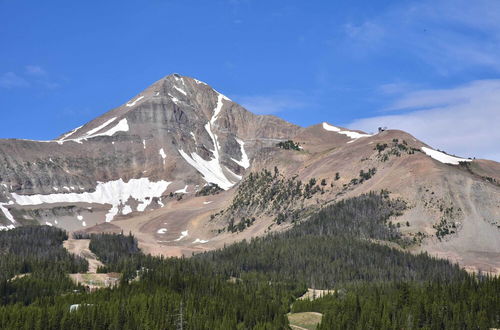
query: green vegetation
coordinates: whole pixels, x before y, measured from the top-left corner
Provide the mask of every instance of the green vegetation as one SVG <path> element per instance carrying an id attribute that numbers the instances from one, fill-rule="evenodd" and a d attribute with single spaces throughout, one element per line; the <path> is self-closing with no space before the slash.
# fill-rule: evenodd
<path id="1" fill-rule="evenodd" d="M 407 142 L 404 140 L 400 143 L 398 139 L 394 138 L 391 143 L 377 143 L 374 149 L 378 151 L 377 158 L 382 162 L 388 161 L 392 156 L 401 157 L 402 154 L 413 154 L 416 152 L 421 152 L 420 149 L 408 146 Z"/>
<path id="2" fill-rule="evenodd" d="M 231 218 L 228 226 L 227 229 L 230 232 L 240 232 L 249 227 L 256 221 L 255 217 L 249 218 L 247 218 L 243 217 L 236 225 L 234 222 L 234 218 Z"/>
<path id="3" fill-rule="evenodd" d="M 288 314 L 288 318 L 290 326 L 294 326 L 309 330 L 310 329 L 312 330 L 317 329 L 318 324 L 321 322 L 322 316 L 321 314 L 314 312 L 301 312 L 299 313 L 292 313 Z"/>
<path id="4" fill-rule="evenodd" d="M 53 271 L 64 273 L 68 273 L 84 271 L 88 268 L 88 264 L 86 260 L 68 253 L 62 246 L 62 242 L 67 239 L 67 234 L 62 230 L 47 226 L 27 226 L 13 229 L 9 231 L 0 231 L 0 281 L 7 280 L 18 274 Z"/>
<path id="5" fill-rule="evenodd" d="M 197 255 L 189 259 L 159 258 L 142 254 L 133 236 L 108 234 L 90 235 L 90 248 L 106 265 L 105 270 L 124 273 L 120 286 L 86 293 L 70 282 L 65 274 L 36 283 L 33 276 L 0 281 L 0 329 L 175 329 L 181 326 L 186 329 L 288 329 L 288 312 L 322 313 L 323 317 L 318 329 L 405 329 L 426 328 L 431 329 L 498 328 L 500 324 L 500 282 L 498 278 L 474 277 L 447 261 L 433 258 L 425 254 L 414 255 L 380 244 L 373 244 L 373 240 L 391 241 L 402 245 L 406 243 L 394 226 L 388 226 L 389 220 L 407 206 L 401 201 L 390 199 L 387 192 L 364 195 L 328 206 L 312 215 L 307 222 L 299 222 L 289 231 L 235 244 L 220 250 Z M 15 229 L 1 234 L 0 262 L 5 265 L 4 256 L 12 255 L 21 260 L 30 260 L 30 249 L 36 250 L 45 245 L 51 250 L 59 250 L 66 234 L 60 230 L 43 226 L 32 228 L 22 235 Z M 79 258 L 43 259 L 43 269 L 62 269 L 66 272 L 81 270 Z M 334 289 L 335 294 L 311 301 L 295 300 L 305 292 L 307 287 Z M 79 304 L 71 312 L 70 305 Z M 15 249 L 21 243 L 27 247 Z M 38 257 L 44 256 L 43 248 Z M 13 273 L 21 271 L 14 267 Z M 39 243 L 30 245 L 31 240 Z"/>
<path id="6" fill-rule="evenodd" d="M 228 276 L 235 276 L 249 271 L 263 273 L 275 281 L 301 281 L 312 287 L 328 289 L 339 283 L 358 281 L 424 280 L 429 279 L 441 280 L 453 278 L 459 279 L 466 275 L 464 271 L 446 261 L 432 258 L 424 254 L 415 255 L 382 245 L 370 243 L 370 239 L 390 241 L 406 246 L 412 242 L 402 237 L 396 228 L 387 225 L 390 217 L 399 213 L 407 206 L 401 200 L 392 200 L 384 195 L 372 193 L 327 206 L 310 217 L 308 221 L 298 224 L 288 231 L 234 244 L 218 251 L 210 252 L 194 257 L 210 261 Z"/>
<path id="7" fill-rule="evenodd" d="M 349 189 L 356 185 L 361 184 L 365 181 L 371 179 L 376 173 L 377 169 L 376 168 L 373 168 L 369 169 L 365 172 L 364 170 L 360 170 L 359 177 L 351 179 L 350 183 L 344 184 L 343 185 L 343 189 L 344 191 Z M 339 195 L 343 193 L 338 193 L 338 195 Z"/>
<path id="8" fill-rule="evenodd" d="M 277 147 L 287 150 L 291 150 L 300 151 L 301 149 L 300 144 L 295 142 L 291 140 L 286 140 L 288 141 L 283 141 L 276 144 Z"/>
<path id="9" fill-rule="evenodd" d="M 196 196 L 203 196 L 214 195 L 219 193 L 224 190 L 217 185 L 218 184 L 212 183 L 207 183 L 203 188 L 196 192 Z"/>
<path id="10" fill-rule="evenodd" d="M 427 281 L 422 283 L 412 282 L 364 283 L 353 285 L 339 286 L 335 294 L 320 298 L 313 301 L 299 300 L 293 303 L 292 312 L 314 311 L 324 314 L 322 322 L 318 329 L 459 329 L 487 329 L 499 324 L 500 288 L 500 279 L 468 276 L 460 280 L 451 282 Z"/>
<path id="11" fill-rule="evenodd" d="M 88 264 L 85 259 L 71 255 L 62 246 L 63 240 L 67 239 L 67 234 L 62 230 L 46 226 L 26 226 L 7 231 L 0 231 L 0 305 L 20 303 L 26 305 L 44 297 L 49 297 L 60 294 L 69 290 L 75 290 L 80 288 L 73 284 L 66 274 L 87 270 Z M 17 275 L 25 275 L 12 280 Z"/>
<path id="12" fill-rule="evenodd" d="M 365 170 L 360 170 L 359 176 L 360 178 L 359 183 L 361 183 L 366 180 L 369 180 L 376 172 L 376 168 L 372 168 L 365 172 L 363 171 Z"/>
<path id="13" fill-rule="evenodd" d="M 439 223 L 438 223 L 432 226 L 436 231 L 436 236 L 440 241 L 446 236 L 451 234 L 455 234 L 458 230 L 456 224 L 453 222 L 448 221 L 445 217 L 441 218 Z"/>
<path id="14" fill-rule="evenodd" d="M 256 173 L 252 172 L 240 183 L 238 191 L 231 204 L 226 210 L 212 217 L 213 218 L 221 215 L 226 219 L 228 226 L 224 229 L 232 232 L 241 231 L 253 224 L 255 217 L 264 214 L 274 216 L 277 224 L 287 221 L 293 222 L 299 219 L 307 211 L 304 206 L 305 200 L 312 198 L 315 194 L 324 193 L 324 188 L 326 184 L 326 179 L 318 183 L 316 178 L 312 178 L 305 184 L 296 177 L 286 178 L 280 173 L 276 166 L 273 172 L 266 169 Z M 242 219 L 236 224 L 236 219 Z"/>

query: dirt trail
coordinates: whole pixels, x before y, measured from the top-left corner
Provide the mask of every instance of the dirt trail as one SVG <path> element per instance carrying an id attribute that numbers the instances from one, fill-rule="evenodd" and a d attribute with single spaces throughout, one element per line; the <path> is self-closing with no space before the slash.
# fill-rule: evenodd
<path id="1" fill-rule="evenodd" d="M 65 241 L 64 241 L 63 245 L 69 252 L 82 257 L 88 261 L 89 265 L 88 273 L 95 274 L 99 266 L 103 266 L 102 262 L 99 261 L 95 255 L 95 254 L 90 251 L 89 247 L 90 239 L 80 239 L 76 240 L 71 238 Z"/>

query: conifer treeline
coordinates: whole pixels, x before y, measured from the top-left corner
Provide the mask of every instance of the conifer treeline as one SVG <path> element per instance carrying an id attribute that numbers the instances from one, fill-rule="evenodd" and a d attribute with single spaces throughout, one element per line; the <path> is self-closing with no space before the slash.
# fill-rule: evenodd
<path id="1" fill-rule="evenodd" d="M 410 282 L 370 283 L 363 283 L 339 287 L 333 295 L 325 296 L 314 301 L 298 300 L 293 305 L 293 312 L 313 311 L 325 314 L 318 330 L 349 329 L 481 329 L 497 328 L 500 324 L 500 278 L 478 278 L 474 276 L 469 276 L 463 279 L 449 282 L 435 281 L 427 281 L 423 283 Z"/>
<path id="2" fill-rule="evenodd" d="M 85 272 L 88 268 L 88 262 L 84 259 L 71 254 L 63 248 L 62 243 L 67 237 L 66 232 L 60 229 L 47 226 L 26 226 L 7 231 L 0 232 L 0 305 L 19 303 L 27 305 L 42 297 L 49 297 L 79 288 L 68 278 L 67 273 Z M 20 277 L 14 280 L 14 276 L 30 274 L 28 276 Z"/>
<path id="3" fill-rule="evenodd" d="M 87 294 L 71 283 L 65 273 L 84 269 L 78 258 L 68 259 L 61 244 L 66 234 L 58 229 L 46 227 L 19 228 L 2 234 L 0 265 L 10 265 L 2 257 L 12 255 L 27 263 L 34 272 L 31 276 L 1 282 L 0 329 L 178 329 L 182 323 L 183 329 L 288 329 L 286 315 L 292 304 L 294 311 L 316 311 L 325 314 L 320 329 L 400 329 L 405 328 L 456 329 L 500 327 L 500 279 L 475 278 L 446 261 L 434 259 L 425 254 L 414 255 L 386 246 L 373 243 L 373 239 L 405 243 L 394 227 L 386 225 L 390 217 L 398 213 L 404 205 L 399 201 L 390 200 L 385 194 L 368 194 L 327 207 L 287 232 L 236 244 L 221 250 L 203 254 L 188 259 L 160 258 L 141 254 L 134 236 L 102 234 L 91 235 L 90 249 L 107 265 L 100 271 L 117 271 L 123 274 L 122 285 Z M 293 300 L 305 292 L 306 287 L 335 289 L 336 294 L 311 302 Z M 41 268 L 33 267 L 31 255 L 40 258 Z M 54 251 L 55 260 L 46 257 L 45 247 Z M 19 268 L 13 267 L 11 273 L 19 272 Z M 71 312 L 70 305 L 79 304 Z"/>
<path id="4" fill-rule="evenodd" d="M 460 279 L 467 275 L 463 270 L 445 260 L 433 258 L 425 254 L 416 255 L 386 246 L 372 243 L 371 239 L 386 240 L 403 243 L 407 243 L 395 228 L 386 224 L 389 218 L 405 207 L 404 202 L 389 199 L 385 194 L 371 193 L 340 202 L 325 208 L 306 221 L 285 232 L 245 241 L 228 246 L 223 249 L 196 256 L 210 262 L 228 276 L 250 271 L 265 273 L 275 280 L 297 280 L 305 282 L 312 287 L 328 289 L 339 283 L 358 281 L 428 280 Z"/>
<path id="5" fill-rule="evenodd" d="M 18 274 L 30 273 L 36 271 L 52 270 L 58 269 L 65 273 L 74 273 L 87 270 L 88 264 L 85 259 L 71 254 L 63 248 L 62 243 L 67 237 L 66 232 L 57 228 L 46 226 L 26 226 L 24 227 L 19 227 L 9 231 L 0 231 L 0 280 L 7 280 Z"/>

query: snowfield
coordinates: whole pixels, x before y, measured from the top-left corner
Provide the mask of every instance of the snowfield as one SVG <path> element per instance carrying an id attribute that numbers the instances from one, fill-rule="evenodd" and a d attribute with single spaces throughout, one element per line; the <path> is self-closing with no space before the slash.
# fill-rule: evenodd
<path id="1" fill-rule="evenodd" d="M 461 162 L 469 162 L 473 161 L 471 159 L 467 159 L 451 156 L 442 152 L 431 149 L 426 147 L 421 147 L 422 151 L 427 155 L 436 160 L 442 163 L 448 164 L 457 165 Z"/>
<path id="2" fill-rule="evenodd" d="M 346 130 L 344 131 L 339 128 L 329 124 L 325 122 L 322 123 L 323 127 L 325 130 L 334 132 L 345 135 L 352 139 L 357 139 L 365 137 L 369 137 L 372 135 L 368 134 L 364 134 L 352 131 Z"/>
<path id="3" fill-rule="evenodd" d="M 18 205 L 34 205 L 60 203 L 86 203 L 111 204 L 112 206 L 106 217 L 106 222 L 112 221 L 114 216 L 118 214 L 119 206 L 124 206 L 130 197 L 139 202 L 137 211 L 143 211 L 150 205 L 153 197 L 160 197 L 171 182 L 164 181 L 152 182 L 147 178 L 141 178 L 139 179 L 132 179 L 126 183 L 121 179 L 104 183 L 98 182 L 94 192 L 74 193 L 64 193 L 44 195 L 19 195 L 13 192 L 12 195 Z"/>

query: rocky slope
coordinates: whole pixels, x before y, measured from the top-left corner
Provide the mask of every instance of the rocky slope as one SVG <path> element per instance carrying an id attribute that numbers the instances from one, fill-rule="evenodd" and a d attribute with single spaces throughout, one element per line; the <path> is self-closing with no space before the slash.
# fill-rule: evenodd
<path id="1" fill-rule="evenodd" d="M 4 229 L 34 222 L 59 226 L 69 230 L 110 231 L 133 231 L 146 251 L 170 255 L 180 255 L 220 247 L 228 243 L 278 230 L 284 230 L 323 205 L 371 191 L 383 191 L 407 205 L 401 214 L 393 216 L 390 226 L 397 226 L 410 242 L 406 248 L 418 251 L 422 250 L 457 261 L 472 269 L 500 272 L 500 164 L 492 161 L 463 159 L 439 152 L 405 132 L 392 130 L 372 134 L 336 127 L 326 123 L 302 128 L 275 117 L 254 115 L 201 81 L 174 74 L 161 79 L 123 105 L 86 124 L 51 141 L 0 140 L 0 228 Z"/>

